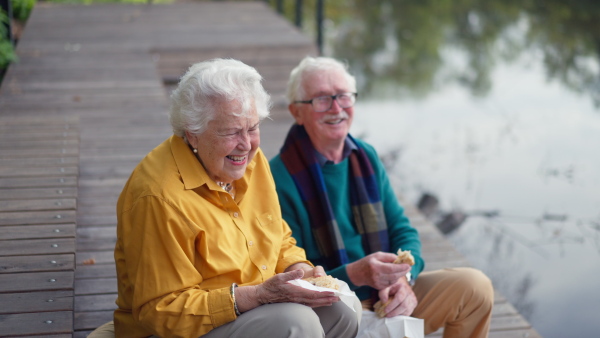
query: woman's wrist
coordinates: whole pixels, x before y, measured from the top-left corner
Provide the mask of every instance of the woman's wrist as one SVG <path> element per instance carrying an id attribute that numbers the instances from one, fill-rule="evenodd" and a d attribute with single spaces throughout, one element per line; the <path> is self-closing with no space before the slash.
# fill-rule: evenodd
<path id="1" fill-rule="evenodd" d="M 242 286 L 234 288 L 235 298 L 237 304 L 237 308 L 240 313 L 243 313 L 251 310 L 261 305 L 257 290 L 257 286 Z"/>

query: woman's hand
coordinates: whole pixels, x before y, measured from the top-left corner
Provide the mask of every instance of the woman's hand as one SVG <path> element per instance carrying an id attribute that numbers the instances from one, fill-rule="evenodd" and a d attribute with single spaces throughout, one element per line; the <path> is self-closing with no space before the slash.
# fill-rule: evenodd
<path id="1" fill-rule="evenodd" d="M 353 284 L 359 286 L 367 285 L 379 290 L 387 288 L 394 284 L 402 277 L 406 275 L 411 269 L 410 265 L 406 264 L 393 264 L 398 255 L 382 252 L 376 252 L 347 265 L 346 270 L 349 277 Z"/>
<path id="2" fill-rule="evenodd" d="M 236 290 L 236 298 L 239 311 L 243 313 L 264 304 L 285 302 L 302 304 L 311 307 L 329 306 L 339 301 L 339 297 L 334 296 L 334 292 L 322 292 L 309 290 L 295 285 L 289 284 L 288 281 L 304 277 L 304 270 L 300 269 L 278 274 L 268 279 L 260 285 L 239 287 Z"/>

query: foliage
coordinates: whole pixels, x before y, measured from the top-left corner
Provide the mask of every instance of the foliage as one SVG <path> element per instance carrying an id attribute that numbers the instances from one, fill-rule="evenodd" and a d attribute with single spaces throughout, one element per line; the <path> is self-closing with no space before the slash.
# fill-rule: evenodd
<path id="1" fill-rule="evenodd" d="M 5 25 L 9 23 L 9 19 L 8 15 L 5 11 L 0 9 L 0 70 L 7 68 L 10 63 L 16 61 L 17 59 L 13 46 L 10 40 L 7 39 L 8 34 L 8 30 Z"/>
<path id="2" fill-rule="evenodd" d="M 121 3 L 136 4 L 157 3 L 161 3 L 161 4 L 173 2 L 175 0 L 44 0 L 47 2 L 65 4 L 82 4 L 86 5 L 102 3 Z"/>
<path id="3" fill-rule="evenodd" d="M 14 18 L 21 21 L 26 21 L 37 0 L 11 0 L 12 12 Z"/>

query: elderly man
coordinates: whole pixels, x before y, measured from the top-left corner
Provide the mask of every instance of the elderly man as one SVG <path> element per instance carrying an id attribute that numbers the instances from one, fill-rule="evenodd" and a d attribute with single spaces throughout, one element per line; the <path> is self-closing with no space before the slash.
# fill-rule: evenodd
<path id="1" fill-rule="evenodd" d="M 444 327 L 444 337 L 487 337 L 493 303 L 493 288 L 489 279 L 480 271 L 468 267 L 425 272 L 417 230 L 411 226 L 396 198 L 385 171 L 373 147 L 349 134 L 353 119 L 356 96 L 356 81 L 340 61 L 323 57 L 315 58 L 307 57 L 292 71 L 288 86 L 289 109 L 296 123 L 291 127 L 280 153 L 270 161 L 283 216 L 291 228 L 298 245 L 305 249 L 309 260 L 324 267 L 327 273 L 347 282 L 360 298 L 365 310 L 372 310 L 377 299 L 386 304 L 381 311 L 387 318 L 405 314 L 424 319 L 426 335 Z M 398 249 L 411 250 L 416 264 L 393 264 Z"/>

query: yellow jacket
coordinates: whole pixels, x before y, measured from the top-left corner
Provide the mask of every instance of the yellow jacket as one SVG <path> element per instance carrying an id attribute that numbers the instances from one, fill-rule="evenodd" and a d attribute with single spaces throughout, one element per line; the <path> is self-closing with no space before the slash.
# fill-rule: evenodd
<path id="1" fill-rule="evenodd" d="M 190 149 L 180 137 L 172 136 L 148 154 L 136 167 L 122 191 L 117 204 L 117 240 L 115 251 L 118 285 L 117 309 L 114 314 L 116 337 L 141 337 L 153 335 L 164 337 L 198 337 L 221 325 L 233 321 L 236 317 L 229 291 L 231 284 L 248 285 L 258 284 L 298 262 L 308 262 L 303 249 L 297 247 L 288 225 L 282 218 L 278 199 L 268 162 L 261 150 L 257 152 L 242 179 L 236 181 L 236 194 L 235 201 L 211 179 Z"/>

